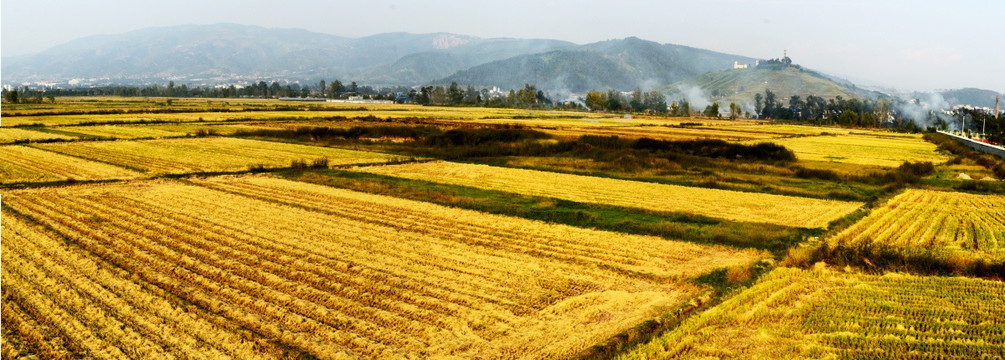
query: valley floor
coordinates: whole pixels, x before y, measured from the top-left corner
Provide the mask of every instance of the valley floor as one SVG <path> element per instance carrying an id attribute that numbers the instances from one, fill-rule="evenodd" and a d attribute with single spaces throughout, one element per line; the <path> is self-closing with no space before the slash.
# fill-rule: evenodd
<path id="1" fill-rule="evenodd" d="M 562 111 L 343 104 L 289 104 L 266 100 L 87 98 L 61 98 L 54 104 L 3 104 L 0 132 L 0 237 L 2 249 L 3 358 L 514 358 L 1000 358 L 1005 351 L 1005 285 L 1005 217 L 1000 206 L 1005 185 L 994 173 L 1005 161 L 968 152 L 937 134 L 899 134 L 879 130 L 820 127 L 760 121 L 613 115 Z"/>

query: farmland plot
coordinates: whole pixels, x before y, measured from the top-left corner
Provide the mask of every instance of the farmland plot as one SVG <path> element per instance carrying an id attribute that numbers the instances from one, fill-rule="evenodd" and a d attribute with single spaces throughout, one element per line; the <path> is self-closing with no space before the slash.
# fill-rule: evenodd
<path id="1" fill-rule="evenodd" d="M 907 254 L 931 251 L 967 258 L 986 259 L 996 262 L 1005 262 L 1005 196 L 995 195 L 984 195 L 926 190 L 910 189 L 894 197 L 882 207 L 872 211 L 869 216 L 827 240 L 830 246 L 858 247 L 864 245 L 877 245 L 898 250 Z"/>
<path id="2" fill-rule="evenodd" d="M 25 129 L 18 128 L 0 127 L 0 144 L 8 144 L 20 141 L 34 141 L 58 139 L 63 140 L 69 140 L 74 139 L 73 137 L 59 134 L 55 134 Z"/>
<path id="3" fill-rule="evenodd" d="M 754 251 L 700 245 L 556 225 L 278 179 L 258 177 L 221 177 L 179 182 L 164 180 L 12 191 L 3 195 L 4 350 L 47 357 L 69 352 L 104 358 L 154 356 L 161 353 L 216 358 L 285 358 L 306 355 L 322 358 L 553 358 L 569 356 L 700 294 L 704 290 L 684 280 L 715 268 L 747 265 L 767 255 Z"/>
<path id="4" fill-rule="evenodd" d="M 93 125 L 89 126 L 85 126 L 63 127 L 58 129 L 63 131 L 82 134 L 89 136 L 122 139 L 151 138 L 159 138 L 178 137 L 185 136 L 186 133 L 159 129 L 153 126 L 133 125 L 134 126 L 124 125 Z"/>
<path id="5" fill-rule="evenodd" d="M 531 195 L 557 198 L 572 201 L 620 206 L 667 212 L 683 212 L 737 221 L 766 223 L 797 227 L 818 228 L 859 208 L 862 203 L 792 197 L 777 195 L 691 187 L 557 173 L 542 171 L 445 162 L 424 163 L 356 168 L 360 171 L 391 176 Z"/>
<path id="6" fill-rule="evenodd" d="M 891 273 L 883 276 L 841 273 L 824 269 L 804 270 L 780 267 L 764 277 L 756 284 L 715 307 L 687 320 L 677 328 L 666 332 L 651 341 L 621 355 L 619 359 L 715 358 L 835 358 L 958 359 L 1000 358 L 1005 350 L 1005 286 L 1002 282 L 959 277 L 921 277 Z"/>
<path id="7" fill-rule="evenodd" d="M 8 145 L 10 146 L 0 146 L 0 184 L 60 181 L 70 179 L 85 180 L 132 179 L 142 174 L 120 167 L 24 146 Z"/>
<path id="8" fill-rule="evenodd" d="M 259 164 L 268 167 L 280 167 L 289 166 L 291 161 L 298 160 L 310 161 L 323 158 L 328 159 L 328 165 L 387 162 L 395 158 L 390 155 L 378 153 L 243 139 L 210 137 L 154 140 L 82 142 L 37 145 L 38 147 L 55 152 L 97 160 L 143 171 L 154 174 L 171 174 L 214 171 L 242 171 Z"/>
<path id="9" fill-rule="evenodd" d="M 929 161 L 937 164 L 947 161 L 950 157 L 936 152 L 936 145 L 923 140 L 918 136 L 910 136 L 883 135 L 876 132 L 841 135 L 831 136 L 813 136 L 777 139 L 769 141 L 784 146 L 793 151 L 800 160 L 819 162 L 831 162 L 860 165 L 887 167 L 896 167 L 907 161 L 918 162 Z"/>

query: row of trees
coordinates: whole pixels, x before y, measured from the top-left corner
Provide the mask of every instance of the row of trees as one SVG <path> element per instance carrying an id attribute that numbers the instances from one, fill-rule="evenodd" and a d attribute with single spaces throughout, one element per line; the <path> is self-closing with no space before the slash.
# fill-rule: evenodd
<path id="1" fill-rule="evenodd" d="M 47 102 L 54 103 L 55 101 L 54 95 L 50 94 L 45 94 L 25 88 L 21 89 L 15 88 L 9 90 L 5 88 L 2 91 L 2 97 L 5 102 L 12 103 L 40 103 Z"/>
<path id="2" fill-rule="evenodd" d="M 897 122 L 904 122 L 903 118 L 891 118 L 894 114 L 891 100 L 884 98 L 875 100 L 851 98 L 845 99 L 839 95 L 831 99 L 825 99 L 819 96 L 810 95 L 805 98 L 795 94 L 786 99 L 780 99 L 771 91 L 766 89 L 763 95 L 759 93 L 755 95 L 755 109 L 757 117 L 763 119 L 775 119 L 805 121 L 816 123 L 822 123 L 853 127 L 880 127 L 891 119 Z"/>
<path id="3" fill-rule="evenodd" d="M 962 107 L 949 111 L 924 108 L 918 99 L 905 100 L 897 98 L 857 99 L 858 98 L 845 99 L 841 96 L 830 99 L 812 95 L 804 97 L 793 95 L 785 100 L 779 99 L 771 90 L 765 90 L 763 95 L 759 93 L 755 95 L 755 109 L 757 118 L 802 121 L 811 123 L 855 127 L 889 128 L 906 131 L 914 131 L 930 129 L 959 129 L 964 126 L 972 133 L 984 133 L 991 141 L 1002 142 L 1005 138 L 1005 116 L 995 116 L 992 111 Z"/>
<path id="4" fill-rule="evenodd" d="M 236 85 L 207 87 L 190 87 L 185 84 L 178 86 L 172 80 L 165 86 L 158 84 L 143 87 L 135 86 L 114 86 L 86 87 L 63 89 L 56 88 L 36 89 L 26 87 L 7 89 L 3 90 L 4 100 L 10 102 L 19 102 L 42 101 L 43 99 L 60 96 L 110 96 L 177 97 L 197 97 L 220 98 L 251 97 L 267 98 L 290 97 L 309 97 L 346 98 L 350 96 L 362 96 L 373 99 L 395 99 L 396 94 L 409 91 L 406 87 L 376 89 L 369 86 L 361 86 L 352 81 L 349 85 L 344 85 L 338 80 L 334 80 L 329 86 L 322 80 L 317 87 L 293 82 L 283 85 L 274 80 L 271 84 L 261 81 L 240 87 Z"/>
<path id="5" fill-rule="evenodd" d="M 480 106 L 534 108 L 555 108 L 555 103 L 542 91 L 530 84 L 521 89 L 511 89 L 508 94 L 495 94 L 486 89 L 477 90 L 470 85 L 463 89 L 455 82 L 446 87 L 442 86 L 427 86 L 416 89 L 405 87 L 388 87 L 377 89 L 352 82 L 345 84 L 336 79 L 329 83 L 322 79 L 316 86 L 296 83 L 281 85 L 275 81 L 270 84 L 263 81 L 240 87 L 233 85 L 225 87 L 189 87 L 184 84 L 177 87 L 172 80 L 165 87 L 157 84 L 144 87 L 130 86 L 111 86 L 63 89 L 34 89 L 26 87 L 2 90 L 6 102 L 40 102 L 46 99 L 53 101 L 55 96 L 106 96 L 189 97 L 229 98 L 240 97 L 275 98 L 286 97 L 344 99 L 357 96 L 367 99 L 409 102 L 424 105 L 455 106 Z M 573 104 L 572 108 L 579 108 Z"/>
<path id="6" fill-rule="evenodd" d="M 618 112 L 623 111 L 642 112 L 665 113 L 669 111 L 665 97 L 659 90 L 652 90 L 644 93 L 640 88 L 636 87 L 628 96 L 616 90 L 600 91 L 591 91 L 587 93 L 584 99 L 584 105 L 589 109 L 595 111 L 603 111 Z"/>
<path id="7" fill-rule="evenodd" d="M 517 90 L 512 89 L 505 95 L 492 93 L 487 89 L 476 90 L 472 85 L 462 89 L 455 81 L 448 86 L 425 86 L 417 90 L 413 89 L 408 92 L 408 98 L 414 103 L 424 105 L 457 106 L 473 106 L 508 107 L 523 108 L 551 108 L 556 105 L 542 90 L 538 90 L 535 85 L 525 83 L 525 87 Z"/>

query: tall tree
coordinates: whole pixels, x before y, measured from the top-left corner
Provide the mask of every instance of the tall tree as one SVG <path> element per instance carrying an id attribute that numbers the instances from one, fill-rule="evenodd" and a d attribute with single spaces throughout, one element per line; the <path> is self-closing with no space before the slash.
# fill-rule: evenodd
<path id="1" fill-rule="evenodd" d="M 603 110 L 606 109 L 607 101 L 605 93 L 598 91 L 591 91 L 586 94 L 584 102 L 586 107 L 593 111 Z"/>
<path id="2" fill-rule="evenodd" d="M 456 82 L 452 82 L 448 88 L 447 92 L 448 102 L 452 105 L 456 105 L 462 103 L 464 96 L 463 92 L 461 92 L 460 88 Z"/>
<path id="3" fill-rule="evenodd" d="M 336 79 L 330 83 L 328 90 L 328 98 L 339 98 L 342 94 L 342 93 L 346 91 L 345 87 L 342 82 Z"/>
<path id="4" fill-rule="evenodd" d="M 642 91 L 639 87 L 635 87 L 631 93 L 631 98 L 629 102 L 629 105 L 634 112 L 641 112 L 645 110 L 645 105 L 643 101 L 643 95 Z"/>
<path id="5" fill-rule="evenodd" d="M 764 106 L 763 110 L 764 114 L 768 117 L 773 117 L 777 107 L 776 95 L 768 89 L 766 89 L 765 92 Z"/>
<path id="6" fill-rule="evenodd" d="M 713 117 L 718 118 L 719 116 L 719 107 L 718 103 L 714 102 L 711 103 L 713 104 L 708 105 L 704 111 L 704 115 L 707 117 Z"/>
<path id="7" fill-rule="evenodd" d="M 650 90 L 643 95 L 643 103 L 645 109 L 659 113 L 667 113 L 667 108 L 666 99 L 664 95 L 658 90 Z"/>

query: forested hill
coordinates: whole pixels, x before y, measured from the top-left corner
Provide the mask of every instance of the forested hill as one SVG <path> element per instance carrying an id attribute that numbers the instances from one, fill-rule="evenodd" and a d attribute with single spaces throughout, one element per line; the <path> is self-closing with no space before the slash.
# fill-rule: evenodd
<path id="1" fill-rule="evenodd" d="M 582 93 L 590 90 L 603 89 L 630 90 L 635 87 L 654 88 L 689 78 L 706 72 L 732 68 L 734 61 L 742 63 L 753 63 L 755 59 L 672 44 L 661 44 L 632 37 L 620 40 L 612 40 L 538 54 L 530 54 L 492 62 L 461 71 L 438 82 L 443 83 L 454 82 L 479 86 L 498 86 L 504 89 L 521 87 L 525 84 L 536 84 L 540 88 L 556 92 Z"/>

